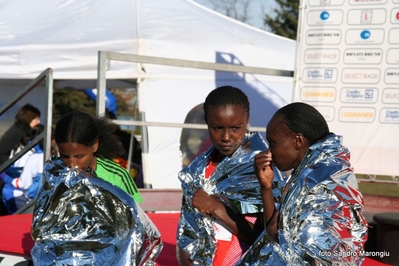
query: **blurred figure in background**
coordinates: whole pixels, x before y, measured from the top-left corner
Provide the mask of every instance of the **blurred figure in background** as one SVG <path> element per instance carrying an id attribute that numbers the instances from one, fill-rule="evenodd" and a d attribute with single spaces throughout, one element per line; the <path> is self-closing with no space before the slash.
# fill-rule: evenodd
<path id="1" fill-rule="evenodd" d="M 0 140 L 0 166 L 9 159 L 13 149 L 18 147 L 22 139 L 25 135 L 29 134 L 31 129 L 40 123 L 40 114 L 41 114 L 39 109 L 30 104 L 25 104 L 18 112 L 15 117 L 14 123 L 3 135 Z M 0 215 L 8 214 L 5 207 L 2 201 L 0 201 Z M 4 184 L 3 180 L 0 177 L 0 191 L 2 191 Z"/>
<path id="2" fill-rule="evenodd" d="M 40 123 L 40 110 L 30 104 L 26 104 L 20 109 L 15 118 L 14 125 L 9 128 L 4 134 L 0 140 L 0 165 L 9 159 L 12 150 L 17 147 L 23 137 L 30 132 L 30 130 Z"/>
<path id="3" fill-rule="evenodd" d="M 7 171 L 1 175 L 5 183 L 2 192 L 2 200 L 7 209 L 8 214 L 12 214 L 25 205 L 30 201 L 35 198 L 38 192 L 41 182 L 44 161 L 43 146 L 43 138 L 39 143 L 35 145 L 33 149 L 20 158 L 27 157 L 23 165 L 19 163 L 17 169 L 21 169 L 21 173 L 19 176 L 16 171 L 13 171 L 13 176 L 8 175 L 11 171 Z M 29 136 L 30 141 L 44 131 L 44 125 L 39 124 L 32 129 Z M 9 169 L 15 168 L 13 165 Z"/>
<path id="4" fill-rule="evenodd" d="M 133 140 L 131 153 L 132 157 L 131 158 L 130 169 L 129 173 L 134 179 L 138 188 L 144 188 L 143 176 L 142 167 L 142 152 L 140 144 L 135 136 L 133 134 Z M 115 129 L 114 134 L 117 135 L 119 140 L 124 148 L 125 152 L 114 160 L 116 162 L 127 170 L 128 157 L 129 157 L 130 144 L 132 137 L 133 132 L 129 133 L 123 130 L 119 126 Z M 113 120 L 117 119 L 115 113 L 110 111 L 106 110 L 105 117 L 109 119 Z"/>

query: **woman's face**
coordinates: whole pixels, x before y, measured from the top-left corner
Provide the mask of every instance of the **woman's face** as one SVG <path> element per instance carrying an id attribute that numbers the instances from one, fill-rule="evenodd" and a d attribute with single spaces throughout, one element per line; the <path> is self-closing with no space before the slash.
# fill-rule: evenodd
<path id="1" fill-rule="evenodd" d="M 283 121 L 282 119 L 277 119 L 273 117 L 269 123 L 267 129 L 266 138 L 269 144 L 270 151 L 272 152 L 272 160 L 274 165 L 281 171 L 288 171 L 294 169 L 298 166 L 307 150 L 303 142 L 303 139 L 297 139 L 302 137 L 297 134 L 293 133 Z"/>
<path id="2" fill-rule="evenodd" d="M 33 128 L 38 125 L 40 124 L 40 118 L 39 117 L 35 117 L 30 123 L 31 124 L 29 124 L 31 128 Z"/>
<path id="3" fill-rule="evenodd" d="M 207 122 L 210 138 L 213 144 L 218 151 L 223 155 L 227 156 L 231 156 L 243 142 L 248 122 L 249 115 L 243 107 L 239 105 L 228 105 L 226 106 L 221 106 L 213 107 L 209 108 L 207 116 Z"/>
<path id="4" fill-rule="evenodd" d="M 68 142 L 66 143 L 62 143 L 58 144 L 58 147 L 61 160 L 70 168 L 74 168 L 76 167 L 84 170 L 90 167 L 95 170 L 96 168 L 96 161 L 93 154 L 97 151 L 98 145 L 98 140 L 92 146 L 88 146 L 81 144 Z"/>

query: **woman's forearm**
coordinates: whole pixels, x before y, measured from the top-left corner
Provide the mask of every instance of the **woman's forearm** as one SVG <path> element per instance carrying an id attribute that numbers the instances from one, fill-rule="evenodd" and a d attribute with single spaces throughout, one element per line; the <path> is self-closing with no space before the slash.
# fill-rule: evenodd
<path id="1" fill-rule="evenodd" d="M 263 203 L 264 211 L 264 216 L 265 228 L 267 227 L 272 219 L 273 215 L 275 212 L 275 206 L 272 188 L 267 188 L 261 187 L 261 194 Z"/>
<path id="2" fill-rule="evenodd" d="M 210 213 L 219 220 L 234 234 L 240 239 L 250 245 L 254 243 L 257 238 L 264 229 L 260 227 L 257 227 L 253 224 L 248 221 L 240 214 L 236 213 L 227 206 L 222 203 L 222 207 L 216 208 Z"/>

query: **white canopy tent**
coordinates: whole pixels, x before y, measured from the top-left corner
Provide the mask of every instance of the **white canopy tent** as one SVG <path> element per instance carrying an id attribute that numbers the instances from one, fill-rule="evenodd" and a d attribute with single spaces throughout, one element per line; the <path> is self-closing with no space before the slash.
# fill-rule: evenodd
<path id="1" fill-rule="evenodd" d="M 46 68 L 52 68 L 55 88 L 70 87 L 79 88 L 96 87 L 98 51 L 106 51 L 214 63 L 237 64 L 247 66 L 293 71 L 295 62 L 295 42 L 249 26 L 226 17 L 190 1 L 178 0 L 147 1 L 143 0 L 72 0 L 68 1 L 60 0 L 48 1 L 0 0 L 0 90 L 11 94 L 18 89 L 25 80 L 33 79 Z M 292 78 L 183 68 L 144 64 L 125 63 L 112 61 L 107 72 L 107 87 L 135 87 L 137 79 L 139 91 L 139 107 L 145 121 L 183 123 L 189 111 L 203 102 L 207 94 L 213 89 L 222 85 L 232 85 L 240 88 L 247 93 L 251 104 L 251 126 L 265 127 L 272 114 L 281 106 L 291 102 L 293 85 Z M 181 168 L 179 144 L 182 129 L 177 128 L 148 127 L 148 147 L 144 147 L 145 182 L 155 188 L 179 188 L 180 184 L 177 178 L 177 173 Z M 36 93 L 31 102 L 40 102 L 40 93 Z M 1 102 L 5 102 L 8 97 L 2 97 Z"/>

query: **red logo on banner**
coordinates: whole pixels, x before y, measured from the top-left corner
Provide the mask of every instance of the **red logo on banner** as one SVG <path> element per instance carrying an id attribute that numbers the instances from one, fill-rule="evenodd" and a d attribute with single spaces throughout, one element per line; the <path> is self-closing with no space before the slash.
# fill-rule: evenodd
<path id="1" fill-rule="evenodd" d="M 397 20 L 399 20 L 399 12 L 397 12 L 396 17 Z"/>

